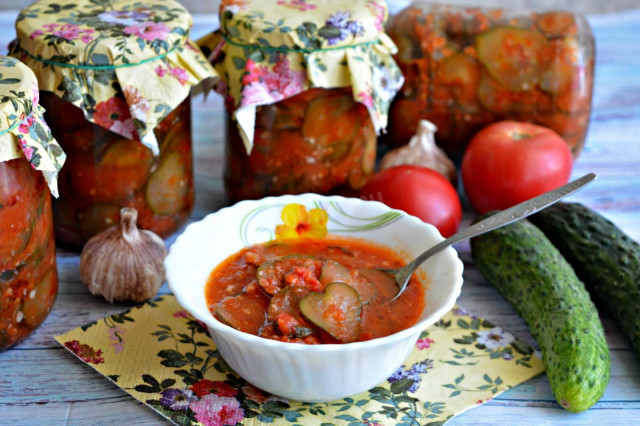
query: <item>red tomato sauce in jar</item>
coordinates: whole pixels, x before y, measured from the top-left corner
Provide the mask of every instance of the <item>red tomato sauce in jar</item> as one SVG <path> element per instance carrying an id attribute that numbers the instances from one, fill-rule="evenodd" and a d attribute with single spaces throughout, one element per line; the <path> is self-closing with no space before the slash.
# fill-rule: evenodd
<path id="1" fill-rule="evenodd" d="M 0 163 L 0 351 L 12 346 L 26 337 L 44 321 L 53 306 L 56 299 L 58 286 L 51 206 L 51 195 L 42 174 L 32 168 L 26 159 L 16 159 Z"/>
<path id="2" fill-rule="evenodd" d="M 239 330 L 262 337 L 281 341 L 307 344 L 344 343 L 368 340 L 393 334 L 415 324 L 424 308 L 424 287 L 414 275 L 405 291 L 395 300 L 391 301 L 398 291 L 398 286 L 390 275 L 371 268 L 396 268 L 406 264 L 401 256 L 389 248 L 366 240 L 334 236 L 329 238 L 292 240 L 255 245 L 244 249 L 226 259 L 212 271 L 205 288 L 205 297 L 210 310 L 218 320 Z"/>
<path id="3" fill-rule="evenodd" d="M 267 196 L 311 192 L 323 194 L 332 193 L 349 194 L 362 187 L 374 170 L 376 153 L 376 135 L 369 113 L 364 105 L 354 101 L 352 91 L 342 88 L 327 89 L 313 88 L 274 104 L 257 106 L 254 145 L 250 154 L 247 153 L 235 123 L 230 120 L 227 124 L 226 163 L 224 177 L 226 194 L 231 202 L 247 199 L 257 199 Z"/>
<path id="4" fill-rule="evenodd" d="M 79 249 L 94 235 L 119 222 L 119 212 L 122 207 L 134 207 L 138 212 L 138 223 L 141 228 L 150 230 L 163 238 L 168 237 L 187 221 L 193 207 L 194 199 L 190 98 L 188 98 L 166 116 L 154 129 L 159 146 L 159 153 L 157 157 L 139 141 L 126 138 L 97 125 L 85 120 L 82 110 L 49 92 L 41 92 L 41 103 L 46 109 L 45 118 L 50 125 L 52 133 L 65 151 L 67 156 L 66 163 L 59 176 L 60 198 L 53 200 L 54 224 L 57 243 L 72 248 Z"/>

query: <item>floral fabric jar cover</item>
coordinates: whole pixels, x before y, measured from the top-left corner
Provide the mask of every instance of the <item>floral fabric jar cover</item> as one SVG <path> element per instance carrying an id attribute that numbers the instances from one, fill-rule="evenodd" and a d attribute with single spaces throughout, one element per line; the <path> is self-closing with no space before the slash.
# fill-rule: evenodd
<path id="1" fill-rule="evenodd" d="M 389 104 L 403 83 L 403 77 L 392 57 L 397 48 L 383 31 L 388 15 L 386 3 L 373 0 L 355 0 L 348 3 L 322 0 L 290 1 L 253 0 L 249 1 L 223 0 L 220 7 L 221 31 L 199 40 L 199 44 L 210 47 L 213 64 L 222 78 L 217 88 L 226 98 L 227 109 L 236 121 L 247 152 L 253 147 L 256 106 L 272 104 L 315 87 L 329 88 L 352 87 L 354 100 L 367 106 L 377 133 L 386 127 Z"/>
<path id="2" fill-rule="evenodd" d="M 62 149 L 54 139 L 42 116 L 43 110 L 39 103 L 39 91 L 36 77 L 30 69 L 15 58 L 0 55 L 0 351 L 16 344 L 29 335 L 43 322 L 54 305 L 58 286 L 55 249 L 52 224 L 51 193 L 58 196 L 58 172 L 65 162 L 66 156 Z"/>
<path id="3" fill-rule="evenodd" d="M 28 160 L 32 167 L 42 173 L 53 195 L 58 196 L 57 175 L 63 165 L 66 157 L 62 149 L 53 138 L 48 126 L 42 117 L 44 110 L 39 104 L 39 93 L 38 82 L 33 72 L 24 64 L 14 58 L 0 55 L 0 92 L 2 96 L 0 100 L 0 162 L 8 161 L 24 157 Z"/>
<path id="4" fill-rule="evenodd" d="M 215 72 L 201 52 L 188 37 L 192 20 L 187 10 L 174 0 L 157 0 L 151 3 L 142 3 L 132 0 L 60 0 L 54 3 L 39 1 L 21 11 L 16 21 L 17 41 L 13 44 L 11 54 L 23 60 L 37 75 L 42 90 L 50 91 L 83 110 L 86 119 L 129 139 L 139 139 L 154 152 L 158 153 L 158 145 L 152 130 L 162 119 L 185 99 L 193 86 L 204 80 L 215 76 Z"/>

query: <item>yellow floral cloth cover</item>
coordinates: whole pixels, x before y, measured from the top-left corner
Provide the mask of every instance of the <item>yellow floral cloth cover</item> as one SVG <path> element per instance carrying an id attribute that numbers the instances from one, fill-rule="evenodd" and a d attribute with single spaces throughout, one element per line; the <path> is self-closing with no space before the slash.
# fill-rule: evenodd
<path id="1" fill-rule="evenodd" d="M 24 64 L 14 58 L 0 55 L 0 162 L 9 161 L 24 156 L 34 169 L 41 171 L 54 196 L 58 196 L 57 181 L 57 175 L 65 161 L 65 154 L 61 148 L 52 136 L 49 128 L 42 117 L 44 110 L 39 104 L 39 93 L 38 82 L 33 72 Z"/>
<path id="2" fill-rule="evenodd" d="M 542 372 L 544 368 L 538 351 L 516 340 L 512 334 L 457 307 L 432 326 L 422 332 L 406 362 L 385 382 L 367 391 L 342 400 L 326 403 L 299 403 L 268 394 L 253 386 L 234 373 L 221 357 L 203 324 L 193 318 L 180 306 L 172 295 L 167 295 L 125 312 L 107 317 L 56 337 L 59 343 L 134 397 L 176 424 L 225 425 L 229 424 L 260 425 L 440 425 L 462 412 L 488 401 L 502 392 Z"/>
<path id="3" fill-rule="evenodd" d="M 17 40 L 12 47 L 11 55 L 21 59 L 34 71 L 40 82 L 40 88 L 54 93 L 83 110 L 86 119 L 130 139 L 139 139 L 156 154 L 158 148 L 153 129 L 164 117 L 187 97 L 191 88 L 203 80 L 215 76 L 215 72 L 200 50 L 189 38 L 192 19 L 187 10 L 174 0 L 155 0 L 151 2 L 132 0 L 41 0 L 22 10 L 16 20 Z"/>
<path id="4" fill-rule="evenodd" d="M 221 79 L 217 89 L 227 100 L 227 108 L 237 123 L 248 153 L 253 143 L 256 107 L 277 102 L 313 87 L 351 87 L 354 99 L 367 107 L 377 132 L 386 127 L 389 104 L 403 83 L 402 74 L 392 57 L 397 48 L 383 30 L 388 16 L 386 2 L 376 0 L 354 0 L 347 2 L 324 0 L 222 0 L 220 7 L 221 31 L 198 40 L 204 51 L 211 53 L 210 57 Z"/>

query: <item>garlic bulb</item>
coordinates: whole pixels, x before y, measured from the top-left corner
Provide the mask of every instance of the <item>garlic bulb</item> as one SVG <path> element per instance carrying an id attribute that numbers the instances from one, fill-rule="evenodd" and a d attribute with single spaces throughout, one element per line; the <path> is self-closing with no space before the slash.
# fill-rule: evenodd
<path id="1" fill-rule="evenodd" d="M 126 207 L 120 210 L 120 224 L 111 227 L 94 236 L 87 242 L 82 251 L 80 261 L 80 272 L 81 280 L 85 283 L 92 294 L 102 296 L 111 303 L 115 301 L 125 301 L 142 302 L 148 300 L 156 294 L 165 278 L 164 262 L 167 252 L 164 241 L 157 235 L 150 231 L 138 229 L 136 224 L 137 218 L 137 209 Z"/>
<path id="2" fill-rule="evenodd" d="M 455 165 L 447 156 L 443 150 L 436 145 L 434 135 L 438 128 L 432 123 L 426 120 L 420 120 L 415 134 L 411 139 L 409 144 L 392 150 L 383 157 L 380 163 L 380 170 L 404 164 L 414 165 L 432 169 L 438 172 L 447 178 L 455 187 L 457 184 L 457 173 Z"/>

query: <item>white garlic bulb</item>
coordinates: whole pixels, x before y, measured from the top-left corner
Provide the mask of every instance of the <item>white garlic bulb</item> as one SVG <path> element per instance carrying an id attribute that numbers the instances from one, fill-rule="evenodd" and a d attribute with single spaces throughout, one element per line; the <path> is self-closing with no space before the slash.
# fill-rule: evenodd
<path id="1" fill-rule="evenodd" d="M 455 187 L 457 183 L 457 171 L 455 165 L 442 149 L 437 146 L 435 140 L 435 133 L 438 129 L 434 124 L 427 120 L 420 120 L 415 134 L 407 145 L 392 150 L 383 157 L 380 163 L 380 170 L 402 165 L 413 165 L 432 169 L 440 173 L 452 183 Z"/>
<path id="2" fill-rule="evenodd" d="M 165 278 L 164 259 L 167 254 L 165 243 L 159 236 L 149 230 L 139 230 L 136 225 L 137 217 L 137 209 L 126 207 L 120 210 L 120 224 L 111 227 L 94 236 L 87 242 L 82 251 L 80 261 L 80 272 L 81 280 L 85 283 L 92 294 L 102 296 L 111 303 L 115 301 L 124 301 L 143 302 L 156 295 Z"/>

